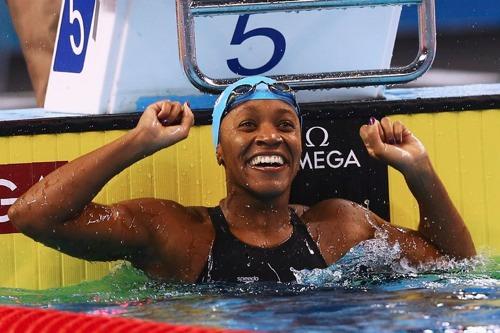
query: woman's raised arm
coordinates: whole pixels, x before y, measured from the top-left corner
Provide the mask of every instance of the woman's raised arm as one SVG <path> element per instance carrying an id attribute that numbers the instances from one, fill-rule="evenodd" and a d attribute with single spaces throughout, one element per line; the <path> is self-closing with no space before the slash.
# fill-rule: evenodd
<path id="1" fill-rule="evenodd" d="M 372 117 L 369 125 L 365 125 L 360 128 L 360 134 L 369 154 L 373 157 L 383 161 L 400 171 L 404 176 L 410 190 L 418 202 L 420 215 L 420 221 L 418 229 L 420 235 L 434 246 L 442 253 L 455 258 L 467 258 L 476 254 L 474 245 L 470 234 L 463 220 L 450 198 L 443 184 L 433 168 L 425 148 L 421 142 L 399 121 L 393 122 L 387 116 L 379 122 Z"/>
<path id="2" fill-rule="evenodd" d="M 13 224 L 22 232 L 38 241 L 76 256 L 105 260 L 124 256 L 147 245 L 147 240 L 144 223 L 155 210 L 151 199 L 130 201 L 108 206 L 91 203 L 94 197 L 110 179 L 132 164 L 157 151 L 172 145 L 187 137 L 194 120 L 192 112 L 187 104 L 164 102 L 157 102 L 147 108 L 135 128 L 116 140 L 96 150 L 78 158 L 59 168 L 39 182 L 18 199 L 8 212 L 9 217 Z"/>

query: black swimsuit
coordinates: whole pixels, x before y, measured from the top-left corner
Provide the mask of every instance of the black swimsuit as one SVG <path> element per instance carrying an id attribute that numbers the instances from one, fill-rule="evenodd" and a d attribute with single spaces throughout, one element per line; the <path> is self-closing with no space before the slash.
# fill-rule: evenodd
<path id="1" fill-rule="evenodd" d="M 215 232 L 215 238 L 206 266 L 198 278 L 198 282 L 249 282 L 266 281 L 285 282 L 296 281 L 290 267 L 298 270 L 305 269 L 326 268 L 327 266 L 316 244 L 312 239 L 306 227 L 291 209 L 291 222 L 293 229 L 291 237 L 283 243 L 273 248 L 263 248 L 249 245 L 239 240 L 230 232 L 228 224 L 220 207 L 209 208 L 209 213 Z"/>

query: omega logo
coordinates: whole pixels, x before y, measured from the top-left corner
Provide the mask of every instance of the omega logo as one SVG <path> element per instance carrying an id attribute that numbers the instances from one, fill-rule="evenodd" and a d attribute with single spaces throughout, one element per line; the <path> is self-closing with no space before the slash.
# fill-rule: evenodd
<path id="1" fill-rule="evenodd" d="M 351 148 L 347 154 L 335 149 L 330 150 L 315 150 L 311 152 L 306 149 L 304 156 L 300 161 L 300 165 L 302 169 L 322 169 L 329 168 L 334 169 L 341 168 L 346 168 L 352 165 L 353 166 L 360 168 L 361 166 L 356 155 Z M 329 132 L 324 128 L 319 126 L 315 126 L 308 129 L 305 135 L 306 144 L 304 145 L 308 148 L 323 147 L 330 147 L 329 138 Z M 318 145 L 317 146 L 311 139 L 311 133 L 314 131 L 322 134 L 322 139 L 317 141 Z"/>
<path id="2" fill-rule="evenodd" d="M 328 138 L 329 140 L 329 135 L 326 129 L 322 127 L 318 126 L 314 126 L 307 130 L 305 138 L 306 138 L 306 147 L 315 147 L 315 145 L 311 140 L 310 136 L 312 131 L 315 130 L 320 130 L 322 133 L 323 131 L 323 139 L 321 143 L 319 145 L 320 147 L 324 147 L 329 145 Z"/>
<path id="3" fill-rule="evenodd" d="M 5 179 L 0 179 L 0 186 L 6 187 L 7 188 L 11 190 L 9 191 L 14 191 L 18 188 L 17 187 L 14 183 L 9 180 Z M 4 198 L 0 199 L 0 206 L 11 206 L 18 199 L 16 198 Z M 7 215 L 0 215 L 0 223 L 5 223 L 9 221 L 9 219 Z"/>

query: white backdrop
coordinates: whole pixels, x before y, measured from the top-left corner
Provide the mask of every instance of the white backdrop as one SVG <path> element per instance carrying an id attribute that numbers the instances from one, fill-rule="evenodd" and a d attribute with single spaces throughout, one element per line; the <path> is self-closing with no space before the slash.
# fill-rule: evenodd
<path id="1" fill-rule="evenodd" d="M 57 41 L 45 104 L 47 110 L 90 114 L 140 111 L 148 102 L 161 98 L 190 100 L 195 108 L 211 108 L 215 97 L 200 93 L 189 83 L 181 67 L 178 55 L 175 4 L 173 0 L 95 0 L 95 6 L 92 0 L 66 0 L 63 4 Z M 247 18 L 236 16 L 219 16 L 196 19 L 197 54 L 200 68 L 210 76 L 215 78 L 238 77 L 228 64 L 228 59 L 237 59 L 240 65 L 254 74 L 282 74 L 345 70 L 377 69 L 389 67 L 401 8 L 393 6 L 371 8 L 360 8 L 251 15 Z M 303 102 L 324 101 L 381 97 L 382 89 L 377 87 L 300 92 L 299 99 Z M 272 58 L 274 63 L 263 71 L 257 69 L 269 63 Z M 230 45 L 233 38 L 240 40 Z M 254 37 L 246 37 L 250 33 L 254 33 Z"/>

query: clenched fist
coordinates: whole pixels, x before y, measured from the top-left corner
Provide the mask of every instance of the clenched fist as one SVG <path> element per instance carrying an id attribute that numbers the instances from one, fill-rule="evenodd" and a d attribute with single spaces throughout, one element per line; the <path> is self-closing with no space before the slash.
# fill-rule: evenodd
<path id="1" fill-rule="evenodd" d="M 141 117 L 135 129 L 139 134 L 144 145 L 147 155 L 167 147 L 171 146 L 187 137 L 190 129 L 194 123 L 194 116 L 191 109 L 187 103 L 181 104 L 177 102 L 163 101 L 159 101 L 148 106 Z"/>
<path id="2" fill-rule="evenodd" d="M 384 117 L 379 121 L 372 117 L 370 121 L 369 125 L 363 125 L 360 129 L 360 135 L 370 156 L 379 160 L 383 161 L 400 171 L 405 175 L 410 172 L 418 172 L 420 167 L 427 167 L 429 163 L 428 155 L 424 146 L 419 139 L 415 137 L 405 125 L 399 121 L 393 121 L 388 117 Z"/>

